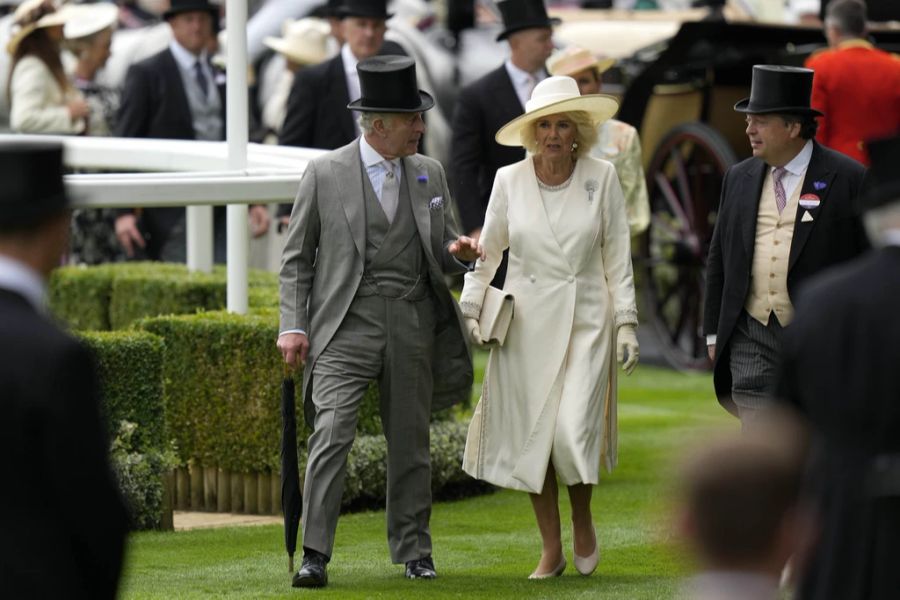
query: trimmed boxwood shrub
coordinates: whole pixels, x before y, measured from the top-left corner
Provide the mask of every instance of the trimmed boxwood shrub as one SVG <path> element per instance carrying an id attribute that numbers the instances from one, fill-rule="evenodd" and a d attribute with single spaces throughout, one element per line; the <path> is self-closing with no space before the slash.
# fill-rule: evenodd
<path id="1" fill-rule="evenodd" d="M 50 306 L 55 315 L 75 330 L 105 330 L 126 328 L 137 319 L 164 314 L 188 314 L 203 310 L 219 310 L 225 308 L 226 296 L 226 268 L 218 264 L 210 274 L 191 272 L 183 264 L 146 262 L 127 262 L 88 267 L 82 266 L 61 267 L 55 270 L 50 279 L 49 292 Z M 278 287 L 277 274 L 252 269 L 248 275 L 248 301 L 251 308 L 278 308 Z"/>

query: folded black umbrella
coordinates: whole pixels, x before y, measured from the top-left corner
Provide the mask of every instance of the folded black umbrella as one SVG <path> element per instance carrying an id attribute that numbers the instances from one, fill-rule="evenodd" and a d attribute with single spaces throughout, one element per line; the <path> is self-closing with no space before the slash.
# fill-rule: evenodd
<path id="1" fill-rule="evenodd" d="M 302 494 L 300 488 L 298 462 L 295 405 L 295 385 L 291 368 L 286 366 L 285 373 L 282 383 L 282 419 L 283 423 L 281 451 L 281 476 L 282 506 L 284 521 L 284 529 L 286 550 L 289 556 L 289 573 L 294 571 L 293 559 L 296 549 L 299 523 L 302 510 Z"/>

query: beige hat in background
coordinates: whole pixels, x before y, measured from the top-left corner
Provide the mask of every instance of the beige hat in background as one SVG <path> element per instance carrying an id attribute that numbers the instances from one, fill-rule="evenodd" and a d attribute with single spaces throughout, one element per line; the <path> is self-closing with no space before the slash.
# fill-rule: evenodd
<path id="1" fill-rule="evenodd" d="M 72 6 L 64 5 L 58 8 L 52 0 L 26 0 L 16 8 L 14 13 L 10 39 L 7 44 L 7 51 L 10 55 L 14 55 L 20 43 L 29 35 L 36 30 L 42 28 L 63 25 L 69 17 Z"/>
<path id="2" fill-rule="evenodd" d="M 573 45 L 553 54 L 549 59 L 547 63 L 547 68 L 551 75 L 570 76 L 589 68 L 596 68 L 600 75 L 615 64 L 615 58 L 609 58 L 597 59 L 589 50 Z"/>
<path id="3" fill-rule="evenodd" d="M 64 25 L 64 37 L 69 40 L 83 38 L 99 32 L 107 28 L 113 27 L 118 23 L 119 9 L 115 4 L 103 2 L 105 3 L 83 4 L 71 6 L 69 10 L 70 14 Z"/>
<path id="4" fill-rule="evenodd" d="M 619 104 L 613 97 L 601 94 L 581 95 L 576 81 L 569 76 L 551 76 L 536 84 L 530 99 L 526 102 L 525 113 L 504 125 L 494 137 L 498 144 L 506 146 L 521 146 L 521 132 L 534 121 L 542 117 L 554 114 L 580 111 L 587 112 L 595 126 L 611 118 L 618 110 Z"/>
<path id="5" fill-rule="evenodd" d="M 294 62 L 302 64 L 318 64 L 328 58 L 328 48 L 327 44 L 330 33 L 330 26 L 325 20 L 312 17 L 308 17 L 294 21 L 287 21 L 282 28 L 282 38 L 266 37 L 263 44 L 282 54 Z"/>

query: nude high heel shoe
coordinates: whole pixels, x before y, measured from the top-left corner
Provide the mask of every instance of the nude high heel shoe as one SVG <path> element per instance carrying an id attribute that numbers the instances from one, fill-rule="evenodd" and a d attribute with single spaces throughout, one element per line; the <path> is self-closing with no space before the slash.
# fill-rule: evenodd
<path id="1" fill-rule="evenodd" d="M 533 580 L 546 579 L 561 576 L 567 565 L 565 556 L 562 556 L 559 564 L 551 571 L 543 573 L 539 573 L 536 571 L 529 575 L 528 579 Z"/>
<path id="2" fill-rule="evenodd" d="M 582 575 L 586 576 L 590 575 L 594 572 L 598 565 L 600 556 L 599 545 L 599 541 L 597 538 L 595 529 L 594 528 L 595 547 L 592 553 L 586 557 L 582 557 L 576 554 L 573 547 L 573 560 L 576 570 Z"/>

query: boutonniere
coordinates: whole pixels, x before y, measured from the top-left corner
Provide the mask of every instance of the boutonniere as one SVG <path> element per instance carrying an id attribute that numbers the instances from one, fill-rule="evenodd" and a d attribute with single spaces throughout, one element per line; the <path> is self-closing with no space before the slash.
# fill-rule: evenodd
<path id="1" fill-rule="evenodd" d="M 428 177 L 426 173 L 420 173 L 416 178 L 417 182 L 421 184 L 427 184 L 428 182 Z"/>
<path id="2" fill-rule="evenodd" d="M 818 191 L 820 191 L 826 188 L 827 186 L 826 182 L 822 181 L 815 181 L 813 184 L 814 189 Z"/>
<path id="3" fill-rule="evenodd" d="M 597 181 L 593 179 L 590 179 L 585 182 L 584 188 L 588 195 L 588 202 L 592 202 L 594 193 L 598 190 L 599 186 Z"/>
<path id="4" fill-rule="evenodd" d="M 429 209 L 433 211 L 440 210 L 443 208 L 444 201 L 442 196 L 438 196 L 432 198 L 429 203 Z"/>
<path id="5" fill-rule="evenodd" d="M 801 207 L 807 210 L 812 210 L 818 208 L 820 204 L 821 200 L 819 196 L 815 194 L 809 193 L 801 195 L 799 199 L 799 203 Z"/>

